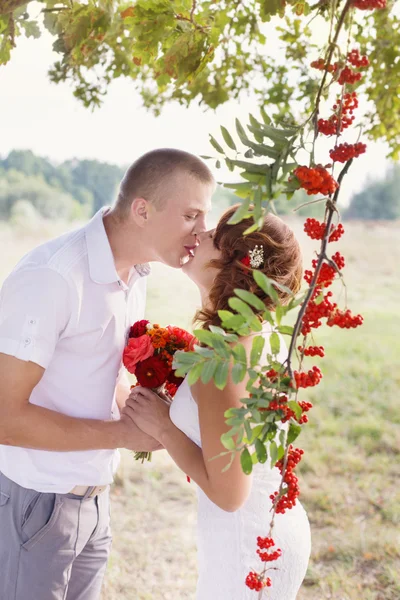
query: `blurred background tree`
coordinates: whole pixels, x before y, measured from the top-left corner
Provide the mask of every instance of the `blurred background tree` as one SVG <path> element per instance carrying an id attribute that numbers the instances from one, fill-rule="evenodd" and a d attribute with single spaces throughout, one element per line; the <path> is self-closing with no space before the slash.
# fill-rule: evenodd
<path id="1" fill-rule="evenodd" d="M 48 74 L 53 82 L 67 81 L 72 84 L 75 96 L 87 107 L 98 106 L 107 92 L 111 80 L 124 76 L 133 79 L 146 107 L 158 114 L 166 103 L 175 100 L 187 107 L 194 99 L 206 108 L 215 108 L 228 100 L 249 94 L 256 97 L 260 106 L 272 106 L 276 116 L 284 117 L 296 110 L 300 116 L 308 112 L 315 96 L 319 78 L 318 72 L 310 68 L 313 51 L 319 59 L 318 48 L 312 36 L 318 28 L 328 26 L 331 9 L 336 11 L 341 1 L 321 0 L 314 3 L 297 0 L 139 0 L 135 2 L 113 0 L 39 0 L 43 10 L 32 18 L 29 13 L 29 3 L 25 0 L 0 0 L 0 64 L 8 63 L 20 35 L 39 37 L 44 27 L 54 38 L 53 49 L 61 55 Z M 375 11 L 359 11 L 346 26 L 352 27 L 353 37 L 363 53 L 368 55 L 371 65 L 361 83 L 354 85 L 359 97 L 368 102 L 368 109 L 364 121 L 364 132 L 370 139 L 387 141 L 392 159 L 400 156 L 400 63 L 397 59 L 400 49 L 400 22 L 394 0 L 388 0 L 387 9 Z M 341 48 L 337 47 L 337 58 L 341 59 Z"/>

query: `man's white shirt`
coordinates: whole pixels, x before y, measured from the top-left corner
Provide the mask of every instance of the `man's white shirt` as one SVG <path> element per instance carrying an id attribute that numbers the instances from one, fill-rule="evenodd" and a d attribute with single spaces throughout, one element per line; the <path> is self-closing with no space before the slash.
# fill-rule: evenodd
<path id="1" fill-rule="evenodd" d="M 0 293 L 0 351 L 22 360 L 35 362 L 45 369 L 44 375 L 31 394 L 30 403 L 73 417 L 107 420 L 120 418 L 115 398 L 116 385 L 123 372 L 122 355 L 130 325 L 144 316 L 148 265 L 138 265 L 131 270 L 128 285 L 119 279 L 103 222 L 103 215 L 107 208 L 103 208 L 83 227 L 39 246 L 25 256 L 6 279 Z M 55 452 L 0 445 L 0 471 L 21 486 L 43 492 L 66 493 L 76 485 L 103 485 L 111 482 L 119 460 L 118 450 L 106 450 Z"/>

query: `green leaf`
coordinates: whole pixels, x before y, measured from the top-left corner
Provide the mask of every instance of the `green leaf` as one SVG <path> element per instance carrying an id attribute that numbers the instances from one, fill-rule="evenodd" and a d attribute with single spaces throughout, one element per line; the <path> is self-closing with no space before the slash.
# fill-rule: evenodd
<path id="1" fill-rule="evenodd" d="M 294 412 L 297 419 L 301 419 L 300 418 L 302 414 L 302 410 L 298 403 L 297 402 L 292 400 L 288 402 L 288 407 Z"/>
<path id="2" fill-rule="evenodd" d="M 245 302 L 238 298 L 230 298 L 228 301 L 229 306 L 239 313 L 244 317 L 247 319 L 255 316 L 253 310 Z"/>
<path id="3" fill-rule="evenodd" d="M 256 366 L 259 362 L 265 343 L 265 338 L 262 336 L 256 336 L 253 340 L 251 352 L 250 357 L 250 366 L 252 367 Z"/>
<path id="4" fill-rule="evenodd" d="M 247 365 L 247 358 L 246 351 L 242 343 L 238 343 L 233 347 L 232 346 L 231 350 L 235 360 L 236 361 L 245 365 Z"/>
<path id="5" fill-rule="evenodd" d="M 232 378 L 233 382 L 235 385 L 243 381 L 247 371 L 246 366 L 240 363 L 237 363 L 233 366 L 232 371 Z"/>
<path id="6" fill-rule="evenodd" d="M 291 326 L 285 325 L 281 325 L 277 328 L 279 332 L 279 333 L 287 335 L 292 335 L 294 330 L 295 329 Z"/>
<path id="7" fill-rule="evenodd" d="M 220 317 L 221 321 L 224 321 L 234 316 L 234 313 L 230 311 L 224 310 L 218 310 L 218 316 Z"/>
<path id="8" fill-rule="evenodd" d="M 227 362 L 220 362 L 217 367 L 214 376 L 214 381 L 217 388 L 221 390 L 226 386 L 227 380 L 228 379 L 229 363 Z"/>
<path id="9" fill-rule="evenodd" d="M 194 347 L 196 354 L 201 355 L 201 356 L 206 358 L 210 358 L 214 357 L 214 353 L 215 354 L 213 349 L 204 347 L 197 345 L 194 346 Z"/>
<path id="10" fill-rule="evenodd" d="M 277 304 L 279 303 L 279 298 L 277 293 L 275 289 L 274 289 L 270 280 L 265 274 L 257 270 L 253 270 L 253 276 L 258 286 Z"/>
<path id="11" fill-rule="evenodd" d="M 213 377 L 218 364 L 218 361 L 214 360 L 210 360 L 206 362 L 205 362 L 201 375 L 201 380 L 203 384 L 207 384 L 212 378 Z"/>
<path id="12" fill-rule="evenodd" d="M 234 293 L 241 299 L 258 310 L 265 310 L 265 305 L 263 301 L 254 294 L 246 290 L 235 288 Z"/>
<path id="13" fill-rule="evenodd" d="M 235 453 L 232 453 L 231 456 L 229 463 L 221 470 L 222 473 L 226 472 L 231 466 L 233 462 L 235 457 Z"/>
<path id="14" fill-rule="evenodd" d="M 248 322 L 250 326 L 252 331 L 259 332 L 263 331 L 262 330 L 262 324 L 259 319 L 255 316 L 250 319 L 248 319 Z"/>
<path id="15" fill-rule="evenodd" d="M 236 445 L 234 439 L 233 441 L 233 436 L 237 434 L 239 430 L 239 427 L 234 427 L 227 432 L 221 435 L 221 442 L 226 449 L 230 450 L 234 450 Z"/>
<path id="16" fill-rule="evenodd" d="M 201 374 L 203 369 L 204 363 L 199 363 L 195 365 L 194 365 L 189 372 L 188 377 L 188 382 L 189 386 L 193 385 L 199 378 Z"/>
<path id="17" fill-rule="evenodd" d="M 226 343 L 218 338 L 216 338 L 213 342 L 213 347 L 218 355 L 225 359 L 229 360 L 231 355 L 229 347 Z"/>
<path id="18" fill-rule="evenodd" d="M 266 462 L 267 458 L 267 452 L 265 444 L 261 442 L 261 441 L 258 437 L 255 441 L 255 448 L 258 460 L 258 462 L 262 464 Z"/>
<path id="19" fill-rule="evenodd" d="M 273 332 L 270 336 L 269 340 L 272 354 L 275 355 L 279 354 L 280 350 L 280 340 L 279 335 L 275 332 Z"/>
<path id="20" fill-rule="evenodd" d="M 294 423 L 290 423 L 288 432 L 287 443 L 290 444 L 297 438 L 300 433 L 302 428 L 299 424 Z"/>
<path id="21" fill-rule="evenodd" d="M 250 198 L 246 198 L 242 203 L 235 212 L 230 219 L 229 218 L 228 224 L 232 225 L 240 222 L 245 218 L 246 218 L 250 204 Z"/>
<path id="22" fill-rule="evenodd" d="M 249 452 L 247 448 L 244 448 L 241 454 L 241 464 L 243 472 L 248 475 L 251 474 L 253 465 L 251 457 Z"/>
<path id="23" fill-rule="evenodd" d="M 264 123 L 269 125 L 271 123 L 271 119 L 265 111 L 263 107 L 260 107 L 260 112 L 263 119 Z"/>
<path id="24" fill-rule="evenodd" d="M 219 153 L 224 154 L 224 150 L 223 149 L 215 139 L 210 134 L 210 140 L 209 140 L 211 144 Z"/>
<path id="25" fill-rule="evenodd" d="M 193 332 L 195 336 L 200 342 L 201 342 L 208 345 L 208 346 L 212 346 L 215 335 L 216 334 L 214 334 L 208 330 L 202 329 L 197 329 Z"/>
<path id="26" fill-rule="evenodd" d="M 231 136 L 225 127 L 221 126 L 221 131 L 224 139 L 227 144 L 232 150 L 236 151 L 236 146 Z"/>
<path id="27" fill-rule="evenodd" d="M 271 461 L 271 467 L 272 469 L 275 465 L 278 459 L 278 450 L 276 442 L 274 440 L 270 442 L 269 450 Z"/>
<path id="28" fill-rule="evenodd" d="M 223 321 L 223 324 L 226 329 L 231 329 L 240 333 L 240 328 L 246 323 L 246 319 L 241 315 L 234 315 L 234 316 L 230 318 L 225 321 Z"/>
<path id="29" fill-rule="evenodd" d="M 247 418 L 244 422 L 246 436 L 248 443 L 251 443 L 252 435 L 253 435 L 252 430 L 250 423 L 248 419 Z"/>
<path id="30" fill-rule="evenodd" d="M 275 324 L 275 322 L 272 314 L 269 310 L 265 310 L 262 316 L 263 320 L 265 320 L 274 326 Z"/>

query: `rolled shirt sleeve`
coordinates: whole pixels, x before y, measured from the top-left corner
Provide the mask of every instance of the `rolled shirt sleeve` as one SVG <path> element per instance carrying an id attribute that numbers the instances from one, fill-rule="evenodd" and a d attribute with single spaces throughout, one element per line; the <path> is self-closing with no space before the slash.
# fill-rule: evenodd
<path id="1" fill-rule="evenodd" d="M 21 360 L 34 362 L 46 369 L 51 360 L 57 343 L 68 322 L 69 316 L 69 289 L 67 281 L 56 271 L 49 267 L 35 267 L 21 268 L 13 271 L 4 283 L 0 293 L 0 352 L 13 356 Z"/>

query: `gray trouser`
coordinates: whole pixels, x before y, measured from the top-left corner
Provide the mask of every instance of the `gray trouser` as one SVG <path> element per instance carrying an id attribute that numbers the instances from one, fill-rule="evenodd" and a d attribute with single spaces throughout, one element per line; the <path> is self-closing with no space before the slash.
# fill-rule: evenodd
<path id="1" fill-rule="evenodd" d="M 109 501 L 109 489 L 94 498 L 79 497 L 71 494 L 40 493 L 33 490 L 23 488 L 0 473 L 0 600 L 98 600 L 111 545 Z"/>

